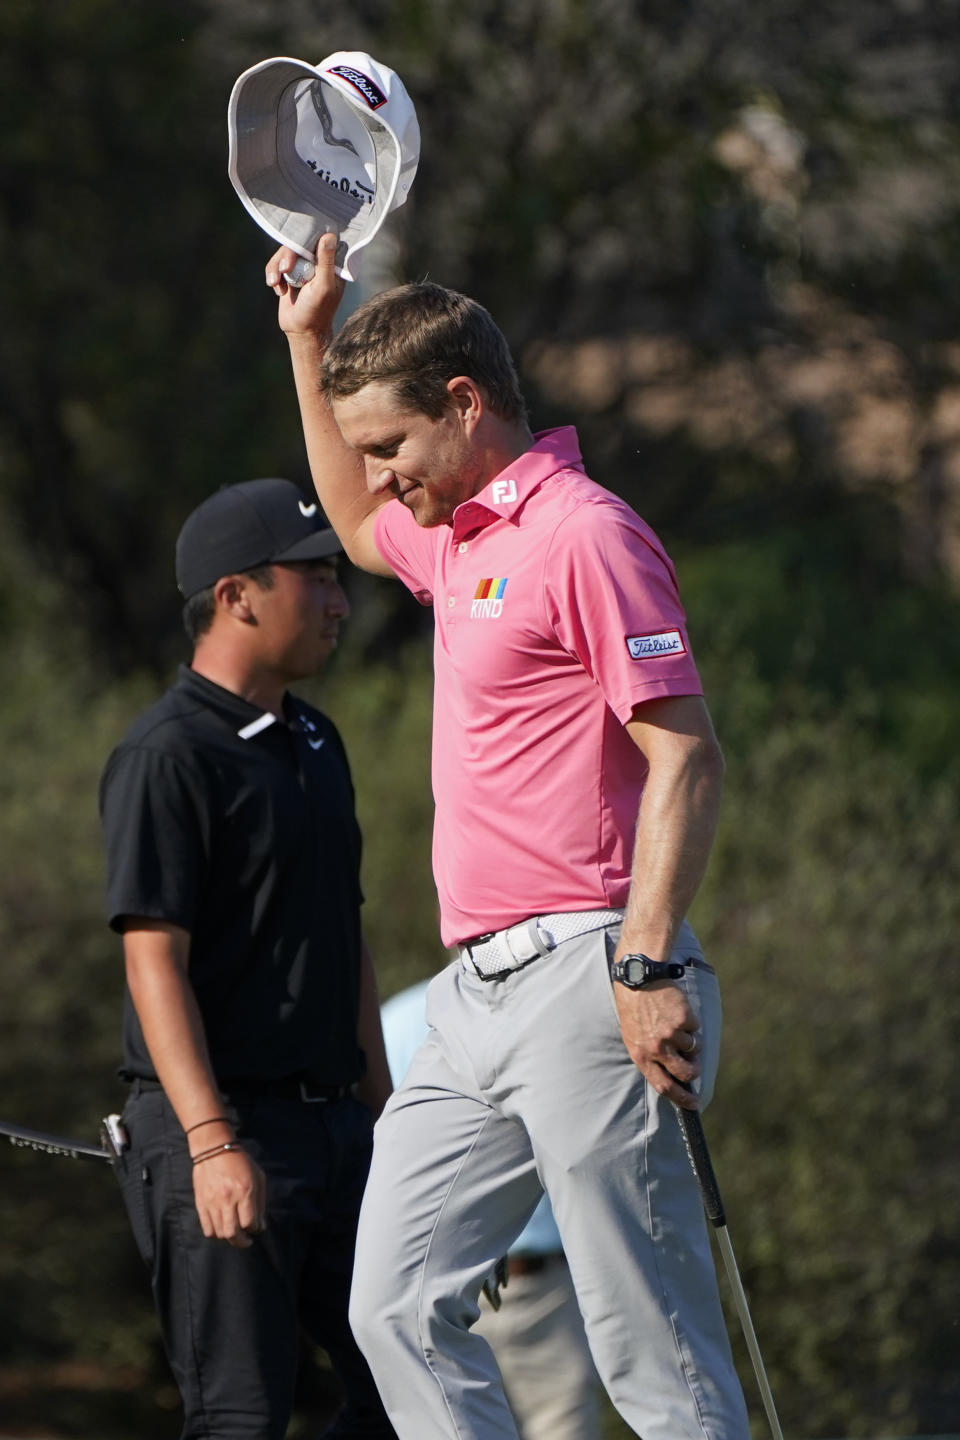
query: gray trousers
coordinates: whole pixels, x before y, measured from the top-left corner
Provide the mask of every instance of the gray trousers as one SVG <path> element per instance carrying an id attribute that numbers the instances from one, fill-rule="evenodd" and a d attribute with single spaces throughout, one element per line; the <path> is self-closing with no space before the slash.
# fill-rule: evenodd
<path id="1" fill-rule="evenodd" d="M 749 1440 L 744 1400 L 733 1368 L 702 1206 L 673 1107 L 661 1101 L 629 1058 L 620 1035 L 608 966 L 618 932 L 611 928 L 576 937 L 519 971 L 486 983 L 454 962 L 434 980 L 427 995 L 429 1034 L 376 1127 L 373 1162 L 361 1212 L 350 1313 L 351 1323 L 400 1440 L 518 1440 L 491 1348 L 473 1327 L 482 1280 L 526 1224 L 544 1187 L 553 1206 L 597 1370 L 617 1411 L 643 1440 Z M 720 1039 L 720 998 L 712 970 L 690 967 L 682 982 L 701 1021 L 702 1104 L 712 1093 Z M 675 958 L 701 953 L 692 932 L 684 925 Z"/>

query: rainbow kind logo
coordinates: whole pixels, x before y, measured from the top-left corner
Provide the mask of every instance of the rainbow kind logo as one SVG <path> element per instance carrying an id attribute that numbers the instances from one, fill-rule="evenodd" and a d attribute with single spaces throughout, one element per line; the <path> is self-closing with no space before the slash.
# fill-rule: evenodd
<path id="1" fill-rule="evenodd" d="M 497 618 L 502 614 L 504 593 L 507 583 L 507 578 L 485 578 L 480 581 L 471 604 L 470 618 Z"/>

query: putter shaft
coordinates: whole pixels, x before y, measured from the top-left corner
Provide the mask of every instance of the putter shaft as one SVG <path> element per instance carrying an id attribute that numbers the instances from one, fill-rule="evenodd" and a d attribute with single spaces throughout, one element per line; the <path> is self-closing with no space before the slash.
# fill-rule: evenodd
<path id="1" fill-rule="evenodd" d="M 723 1204 L 706 1141 L 699 1113 L 675 1106 L 689 1158 L 701 1195 L 707 1216 L 715 1229 L 737 1312 L 774 1440 L 783 1440 L 783 1434 L 777 1414 L 727 1227 Z"/>
<path id="2" fill-rule="evenodd" d="M 716 1227 L 716 1234 L 736 1307 L 770 1427 L 775 1440 L 783 1440 L 783 1436 L 749 1310 L 727 1227 L 723 1225 Z"/>

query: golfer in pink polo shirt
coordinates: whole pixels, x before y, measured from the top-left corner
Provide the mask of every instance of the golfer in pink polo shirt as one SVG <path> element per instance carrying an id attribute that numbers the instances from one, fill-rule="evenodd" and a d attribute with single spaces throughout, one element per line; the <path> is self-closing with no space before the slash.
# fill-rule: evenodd
<path id="1" fill-rule="evenodd" d="M 673 1107 L 706 1105 L 717 1069 L 720 1023 L 718 983 L 684 917 L 709 860 L 723 767 L 694 664 L 673 569 L 655 534 L 626 504 L 588 479 L 572 428 L 531 435 L 505 339 L 482 306 L 432 283 L 402 287 L 367 301 L 330 340 L 341 284 L 333 272 L 334 238 L 321 239 L 315 280 L 295 291 L 282 278 L 295 255 L 281 249 L 266 268 L 290 347 L 311 468 L 320 499 L 353 562 L 376 573 L 397 575 L 435 613 L 434 858 L 444 941 L 460 955 L 430 986 L 429 1035 L 379 1123 L 358 1240 L 350 1318 L 400 1440 L 517 1440 L 490 1348 L 471 1330 L 484 1277 L 520 1232 L 545 1188 L 553 1206 L 597 1368 L 618 1411 L 643 1440 L 747 1440 L 747 1416 L 729 1350 L 702 1208 Z"/>

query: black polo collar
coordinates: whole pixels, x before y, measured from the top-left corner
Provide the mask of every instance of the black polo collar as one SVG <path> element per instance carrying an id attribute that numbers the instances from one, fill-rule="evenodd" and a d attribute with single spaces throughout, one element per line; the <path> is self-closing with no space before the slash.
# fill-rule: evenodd
<path id="1" fill-rule="evenodd" d="M 269 711 L 265 711 L 238 695 L 195 671 L 187 665 L 181 665 L 178 670 L 176 687 L 218 714 L 231 726 L 241 739 L 252 739 L 278 722 L 278 717 Z M 285 693 L 283 702 L 286 713 L 290 708 L 290 696 Z M 283 723 L 287 723 L 289 717 L 285 715 Z"/>

